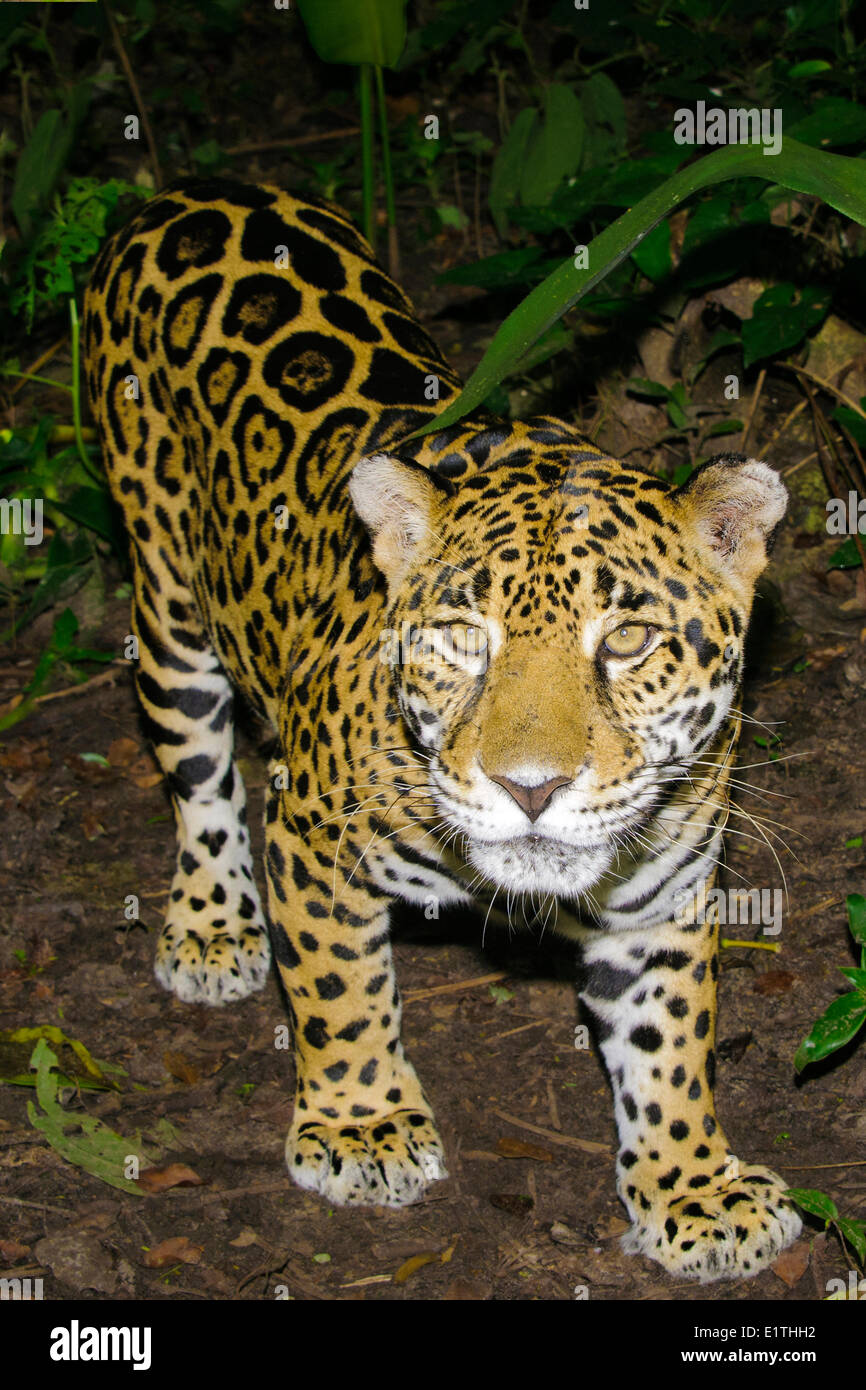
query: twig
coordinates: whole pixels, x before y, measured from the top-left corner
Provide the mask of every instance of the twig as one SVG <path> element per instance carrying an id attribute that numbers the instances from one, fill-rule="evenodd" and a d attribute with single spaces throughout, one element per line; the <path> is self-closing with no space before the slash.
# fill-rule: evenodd
<path id="1" fill-rule="evenodd" d="M 119 674 L 117 667 L 126 667 L 130 664 L 126 659 L 120 658 L 113 662 L 110 669 L 102 672 L 77 685 L 41 695 L 35 698 L 34 703 L 39 704 L 77 694 L 82 691 L 106 683 Z"/>
<path id="2" fill-rule="evenodd" d="M 420 1000 L 437 996 L 461 991 L 467 989 L 493 983 L 507 978 L 507 972 L 498 972 L 487 975 L 464 980 L 440 986 L 410 991 L 403 995 L 403 1003 L 412 1003 Z"/>
<path id="3" fill-rule="evenodd" d="M 610 1154 L 610 1145 L 594 1141 L 588 1141 L 572 1136 L 560 1134 L 553 1130 L 524 1121 L 505 1112 L 495 1109 L 491 1112 L 501 1119 L 517 1127 L 546 1138 L 549 1142 L 577 1149 L 584 1152 L 597 1154 L 601 1153 Z"/>
<path id="4" fill-rule="evenodd" d="M 105 10 L 115 48 L 124 71 L 137 108 L 148 147 L 156 190 L 161 189 L 163 182 L 163 176 L 147 111 L 136 79 L 129 60 L 117 23 L 113 14 L 109 0 L 105 0 Z"/>
<path id="5" fill-rule="evenodd" d="M 70 1208 L 63 1208 L 44 1202 L 26 1200 L 10 1196 L 0 1194 L 0 1202 L 11 1204 L 43 1211 L 50 1211 L 61 1214 L 67 1217 L 73 1214 Z"/>
<path id="6" fill-rule="evenodd" d="M 794 1171 L 802 1171 L 852 1167 L 857 1166 L 866 1166 L 866 1160 L 856 1160 L 833 1163 L 825 1163 L 802 1165 L 804 1164 L 785 1164 L 775 1165 L 783 1169 Z"/>
<path id="7" fill-rule="evenodd" d="M 817 376 L 804 367 L 786 362 L 776 362 L 775 366 L 784 369 L 789 370 L 805 378 L 824 391 L 835 396 L 840 401 L 848 406 L 859 416 L 866 419 L 866 412 L 857 402 L 826 380 Z"/>
<path id="8" fill-rule="evenodd" d="M 360 134 L 360 127 L 354 126 L 330 131 L 296 137 L 260 142 L 248 142 L 226 148 L 223 153 L 230 156 L 248 153 L 255 153 L 284 148 L 296 148 L 338 138 L 345 138 Z"/>
<path id="9" fill-rule="evenodd" d="M 546 1018 L 542 1018 L 508 1030 L 504 1032 L 491 1036 L 480 1039 L 486 1043 L 491 1043 L 535 1027 L 550 1023 L 552 1019 Z"/>
<path id="10" fill-rule="evenodd" d="M 746 444 L 755 416 L 757 408 L 763 389 L 766 376 L 766 368 L 762 368 L 759 374 L 749 413 L 742 436 L 741 448 L 744 454 L 746 451 Z"/>
<path id="11" fill-rule="evenodd" d="M 21 379 L 10 389 L 10 395 L 14 396 L 20 391 L 28 380 L 66 344 L 68 337 L 68 333 L 60 339 L 39 356 L 33 364 L 21 375 Z"/>

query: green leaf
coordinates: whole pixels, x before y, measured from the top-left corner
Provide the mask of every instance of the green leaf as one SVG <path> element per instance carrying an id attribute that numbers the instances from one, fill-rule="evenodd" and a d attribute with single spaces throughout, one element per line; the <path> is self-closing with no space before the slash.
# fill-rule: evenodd
<path id="1" fill-rule="evenodd" d="M 825 1194 L 817 1190 L 807 1189 L 788 1189 L 784 1195 L 808 1213 L 826 1221 L 836 1220 L 838 1216 L 838 1211 L 833 1201 Z"/>
<path id="2" fill-rule="evenodd" d="M 752 316 L 741 324 L 745 368 L 764 358 L 778 355 L 798 345 L 810 330 L 821 322 L 829 309 L 831 296 L 828 290 L 813 286 L 805 286 L 799 292 L 793 284 L 781 283 L 767 289 L 754 304 Z"/>
<path id="3" fill-rule="evenodd" d="M 507 233 L 508 221 L 506 215 L 507 209 L 518 199 L 528 143 L 538 123 L 538 114 L 534 108 L 524 108 L 516 117 L 493 163 L 488 201 L 492 217 L 498 233 L 503 239 Z"/>
<path id="4" fill-rule="evenodd" d="M 805 144 L 823 147 L 858 143 L 866 138 L 866 108 L 840 97 L 828 97 L 817 104 L 811 114 L 790 127 L 790 135 Z"/>
<path id="5" fill-rule="evenodd" d="M 406 40 L 405 0 L 298 0 L 298 7 L 312 46 L 323 61 L 331 63 L 366 64 L 393 69 L 400 57 Z"/>
<path id="6" fill-rule="evenodd" d="M 846 899 L 846 906 L 848 915 L 849 929 L 856 942 L 863 947 L 866 947 L 866 897 L 860 894 L 849 894 Z"/>
<path id="7" fill-rule="evenodd" d="M 579 268 L 570 258 L 525 298 L 503 323 L 460 395 L 415 434 L 422 435 L 455 423 L 480 404 L 509 373 L 537 339 L 629 255 L 644 236 L 682 202 L 701 189 L 734 177 L 760 177 L 799 192 L 813 195 L 866 226 L 866 184 L 861 161 L 809 149 L 786 137 L 778 156 L 765 156 L 760 148 L 730 145 L 710 153 L 672 176 L 593 239 L 588 248 L 588 266 Z"/>
<path id="8" fill-rule="evenodd" d="M 671 230 L 669 221 L 665 220 L 652 229 L 631 253 L 632 259 L 644 275 L 655 284 L 671 273 L 672 265 L 670 246 Z"/>
<path id="9" fill-rule="evenodd" d="M 0 1032 L 0 1081 L 9 1084 L 35 1086 L 37 1080 L 29 1066 L 35 1043 L 43 1038 L 56 1049 L 59 1084 L 76 1086 L 86 1089 L 118 1089 L 118 1083 L 107 1076 L 106 1072 L 124 1072 L 121 1068 L 95 1061 L 85 1046 L 78 1040 L 68 1036 L 55 1026 L 44 1025 L 33 1028 L 22 1028 Z"/>
<path id="10" fill-rule="evenodd" d="M 854 1248 L 861 1266 L 866 1264 L 866 1224 L 862 1221 L 852 1218 L 839 1218 L 837 1224 L 840 1231 L 844 1237 Z"/>
<path id="11" fill-rule="evenodd" d="M 814 59 L 797 63 L 788 70 L 787 77 L 793 80 L 810 77 L 819 73 L 831 70 L 831 64 L 825 60 Z"/>
<path id="12" fill-rule="evenodd" d="M 866 448 L 866 418 L 860 413 L 845 405 L 840 405 L 833 411 L 832 418 L 845 427 L 852 436 L 857 444 Z"/>
<path id="13" fill-rule="evenodd" d="M 740 432 L 743 428 L 743 421 L 734 418 L 731 418 L 715 422 L 705 433 L 705 438 L 712 438 Z"/>
<path id="14" fill-rule="evenodd" d="M 78 488 L 65 500 L 56 502 L 58 509 L 71 519 L 95 532 L 104 539 L 110 542 L 118 553 L 123 554 L 125 550 L 122 531 L 118 527 L 116 516 L 108 490 L 83 486 Z"/>
<path id="15" fill-rule="evenodd" d="M 611 167 L 624 155 L 626 148 L 626 114 L 623 99 L 617 87 L 605 72 L 596 72 L 581 88 L 580 99 L 586 126 L 583 162 L 585 168 Z"/>
<path id="16" fill-rule="evenodd" d="M 64 166 L 72 141 L 72 127 L 65 120 L 59 108 L 44 111 L 18 160 L 11 198 L 11 206 L 22 235 L 26 239 L 31 236 L 34 215 L 49 197 Z"/>
<path id="17" fill-rule="evenodd" d="M 829 558 L 827 562 L 828 568 L 838 568 L 843 569 L 861 566 L 861 557 L 854 538 L 850 536 Z"/>
<path id="18" fill-rule="evenodd" d="M 554 83 L 546 90 L 544 114 L 540 125 L 532 132 L 527 148 L 520 184 L 521 202 L 528 206 L 546 206 L 560 183 L 569 176 L 575 174 L 580 164 L 584 144 L 585 123 L 581 104 L 573 90 L 566 85 Z"/>
<path id="19" fill-rule="evenodd" d="M 799 1073 L 809 1064 L 823 1059 L 847 1044 L 857 1033 L 866 1019 L 866 995 L 858 991 L 844 995 L 833 1001 L 822 1016 L 814 1023 L 808 1036 L 801 1042 L 794 1059 L 795 1068 Z"/>
<path id="20" fill-rule="evenodd" d="M 670 394 L 669 388 L 661 383 L 641 378 L 632 378 L 626 384 L 626 390 L 629 394 L 667 400 Z"/>
<path id="21" fill-rule="evenodd" d="M 487 257 L 467 265 L 454 267 L 437 276 L 437 283 L 450 283 L 478 286 L 487 290 L 510 288 L 541 277 L 545 271 L 538 265 L 544 255 L 543 248 L 535 246 L 511 250 Z"/>
<path id="22" fill-rule="evenodd" d="M 57 1100 L 59 1080 L 56 1070 L 58 1059 L 43 1036 L 32 1053 L 31 1064 L 36 1070 L 36 1091 L 39 1108 L 28 1100 L 27 1111 L 31 1125 L 41 1133 L 62 1158 L 112 1186 L 131 1195 L 144 1196 L 143 1190 L 137 1183 L 123 1177 L 124 1168 L 130 1155 L 147 1158 L 139 1136 L 129 1140 L 111 1130 L 100 1121 L 80 1111 L 66 1112 Z"/>

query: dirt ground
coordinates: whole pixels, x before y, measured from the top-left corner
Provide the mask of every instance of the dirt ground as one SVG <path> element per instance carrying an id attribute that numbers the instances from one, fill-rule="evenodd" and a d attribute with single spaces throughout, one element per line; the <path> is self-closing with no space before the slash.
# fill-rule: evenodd
<path id="1" fill-rule="evenodd" d="M 405 1041 L 438 1115 L 452 1173 L 422 1204 L 401 1212 L 336 1210 L 287 1183 L 282 1154 L 293 1094 L 290 1055 L 273 1044 L 285 1016 L 275 979 L 253 1000 L 215 1012 L 169 999 L 154 982 L 151 958 L 174 862 L 170 806 L 139 729 L 130 669 L 123 663 L 81 690 L 62 689 L 0 743 L 0 1028 L 57 1024 L 99 1059 L 125 1068 L 118 1090 L 66 1092 L 67 1107 L 162 1149 L 162 1162 L 185 1163 L 202 1182 L 140 1197 L 119 1192 L 61 1158 L 29 1123 L 24 1086 L 0 1085 L 0 1262 L 3 1274 L 42 1276 L 46 1298 L 135 1299 L 423 1299 L 570 1300 L 581 1287 L 592 1300 L 820 1300 L 830 1277 L 846 1278 L 850 1260 L 814 1223 L 792 1260 L 752 1281 L 700 1287 L 676 1282 L 647 1259 L 622 1255 L 618 1238 L 626 1227 L 614 1188 L 615 1132 L 608 1087 L 597 1055 L 574 1045 L 578 1011 L 568 947 L 525 931 L 481 933 L 481 919 L 461 913 L 432 923 L 408 911 L 401 917 L 395 950 L 405 1002 Z M 866 829 L 862 752 L 866 710 L 863 579 L 825 569 L 835 542 L 813 524 L 823 507 L 820 475 L 804 467 L 792 471 L 793 505 L 755 618 L 741 760 L 741 810 L 771 818 L 761 831 L 738 811 L 729 840 L 729 884 L 788 890 L 778 952 L 737 947 L 724 949 L 720 993 L 718 1108 L 735 1153 L 779 1169 L 793 1186 L 822 1188 L 849 1217 L 866 1213 L 866 1053 L 855 1045 L 797 1080 L 792 1055 L 813 1021 L 846 985 L 836 966 L 855 963 L 845 923 L 844 895 L 866 889 L 865 849 L 844 847 Z M 249 722 L 238 740 L 260 850 L 265 730 Z M 0 704 L 22 687 L 45 636 L 38 624 L 0 664 Z M 112 597 L 104 609 L 99 641 L 119 651 L 128 625 L 126 600 Z M 791 402 L 767 397 L 754 423 L 759 440 Z M 124 900 L 139 897 L 140 922 L 124 921 Z M 755 739 L 781 734 L 773 762 Z M 753 924 L 726 934 L 767 941 Z M 448 324 L 430 323 L 447 347 Z"/>

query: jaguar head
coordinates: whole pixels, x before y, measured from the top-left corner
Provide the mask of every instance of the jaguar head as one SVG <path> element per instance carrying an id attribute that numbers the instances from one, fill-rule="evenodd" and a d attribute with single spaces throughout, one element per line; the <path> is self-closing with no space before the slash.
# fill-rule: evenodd
<path id="1" fill-rule="evenodd" d="M 680 488 L 614 462 L 577 441 L 569 447 L 523 449 L 453 484 L 414 464 L 381 454 L 360 461 L 349 484 L 356 510 L 371 532 L 374 560 L 388 583 L 389 615 L 380 655 L 391 665 L 399 707 L 425 765 L 444 827 L 463 837 L 466 855 L 480 875 L 509 891 L 576 897 L 592 888 L 624 851 L 637 852 L 659 807 L 692 766 L 708 758 L 728 721 L 741 676 L 743 647 L 755 580 L 766 564 L 769 541 L 786 508 L 786 492 L 776 473 L 763 462 L 727 455 L 707 462 Z"/>

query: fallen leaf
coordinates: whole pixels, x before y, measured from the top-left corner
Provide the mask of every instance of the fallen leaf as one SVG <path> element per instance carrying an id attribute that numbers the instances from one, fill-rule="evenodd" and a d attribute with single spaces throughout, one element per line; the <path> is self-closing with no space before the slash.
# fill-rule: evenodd
<path id="1" fill-rule="evenodd" d="M 801 1240 L 781 1254 L 771 1266 L 774 1273 L 789 1287 L 793 1288 L 800 1280 L 808 1267 L 810 1254 L 810 1240 Z"/>
<path id="2" fill-rule="evenodd" d="M 111 767 L 126 768 L 140 755 L 140 747 L 134 739 L 127 737 L 121 737 L 112 741 L 109 746 L 107 756 Z"/>
<path id="3" fill-rule="evenodd" d="M 553 1160 L 553 1155 L 548 1149 L 536 1144 L 509 1136 L 503 1136 L 498 1139 L 496 1146 L 496 1152 L 504 1158 L 515 1159 L 531 1159 L 539 1161 L 549 1162 Z"/>
<path id="4" fill-rule="evenodd" d="M 19 1242 L 13 1239 L 5 1239 L 0 1236 L 0 1255 L 5 1260 L 12 1260 L 19 1259 L 30 1253 L 30 1247 Z"/>
<path id="5" fill-rule="evenodd" d="M 194 1186 L 205 1185 L 205 1180 L 198 1176 L 193 1170 L 183 1163 L 176 1162 L 160 1167 L 152 1167 L 144 1170 L 139 1174 L 138 1184 L 146 1193 L 155 1194 L 177 1186 Z"/>
<path id="6" fill-rule="evenodd" d="M 239 1248 L 245 1248 L 251 1245 L 260 1243 L 260 1237 L 255 1231 L 248 1227 L 242 1229 L 236 1238 L 228 1242 L 229 1245 Z"/>
<path id="7" fill-rule="evenodd" d="M 165 1051 L 163 1058 L 163 1062 L 170 1075 L 187 1084 L 194 1084 L 200 1080 L 200 1074 L 198 1070 L 185 1056 L 181 1051 Z"/>
<path id="8" fill-rule="evenodd" d="M 143 1263 L 147 1268 L 161 1268 L 179 1262 L 186 1264 L 196 1264 L 200 1263 L 203 1251 L 203 1247 L 192 1245 L 186 1235 L 165 1239 L 158 1245 L 144 1252 Z"/>
<path id="9" fill-rule="evenodd" d="M 440 1261 L 440 1256 L 438 1252 L 427 1251 L 410 1257 L 398 1268 L 393 1277 L 393 1283 L 403 1283 L 419 1269 L 430 1263 Z"/>
<path id="10" fill-rule="evenodd" d="M 791 972 L 780 970 L 772 970 L 764 973 L 756 978 L 753 985 L 753 991 L 762 995 L 781 994 L 790 992 L 795 981 L 795 976 Z"/>

